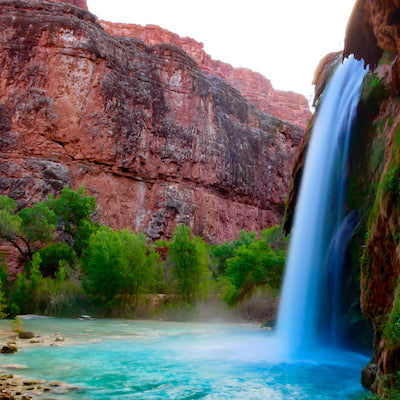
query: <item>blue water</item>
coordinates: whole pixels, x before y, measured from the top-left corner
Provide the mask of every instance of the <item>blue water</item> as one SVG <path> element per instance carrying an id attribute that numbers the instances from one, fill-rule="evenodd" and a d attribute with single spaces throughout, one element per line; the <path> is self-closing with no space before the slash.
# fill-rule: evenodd
<path id="1" fill-rule="evenodd" d="M 308 360 L 285 359 L 281 345 L 272 332 L 264 330 L 255 325 L 184 323 L 154 321 L 102 320 L 87 321 L 51 319 L 24 321 L 24 328 L 32 330 L 37 334 L 54 336 L 55 332 L 60 332 L 67 340 L 63 347 L 34 347 L 21 349 L 19 353 L 1 356 L 1 363 L 14 363 L 26 365 L 29 369 L 23 370 L 24 375 L 34 378 L 62 381 L 78 386 L 80 390 L 69 393 L 66 397 L 70 399 L 179 399 L 250 400 L 353 399 L 364 392 L 360 384 L 360 371 L 368 360 L 363 356 L 351 353 L 322 351 Z"/>

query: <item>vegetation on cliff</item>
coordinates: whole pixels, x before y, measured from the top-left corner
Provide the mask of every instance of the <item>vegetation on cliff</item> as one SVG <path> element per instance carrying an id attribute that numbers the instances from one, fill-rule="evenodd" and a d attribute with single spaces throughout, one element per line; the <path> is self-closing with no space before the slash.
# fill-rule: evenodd
<path id="1" fill-rule="evenodd" d="M 374 328 L 374 355 L 370 364 L 363 370 L 363 385 L 385 398 L 398 398 L 400 385 L 400 365 L 399 361 L 400 347 L 399 303 L 398 298 L 400 269 L 399 249 L 400 243 L 400 122 L 399 116 L 400 103 L 398 98 L 392 95 L 388 78 L 387 67 L 391 62 L 390 54 L 385 53 L 380 61 L 376 71 L 368 73 L 365 78 L 358 111 L 358 128 L 353 140 L 351 160 L 349 168 L 349 209 L 357 209 L 360 213 L 360 222 L 353 236 L 350 248 L 353 282 L 360 280 L 361 292 L 360 298 L 362 311 Z"/>
<path id="2" fill-rule="evenodd" d="M 174 305 L 194 305 L 211 297 L 223 298 L 230 306 L 236 305 L 252 294 L 257 287 L 265 287 L 274 296 L 279 288 L 284 264 L 286 244 L 280 226 L 263 231 L 259 240 L 255 232 L 240 231 L 238 240 L 210 246 L 197 236 L 193 236 L 189 226 L 177 225 L 171 241 L 159 241 L 151 244 L 143 233 L 137 233 L 128 229 L 114 230 L 93 220 L 96 210 L 96 198 L 87 195 L 83 186 L 76 191 L 64 187 L 57 198 L 50 194 L 46 200 L 19 210 L 15 201 L 5 196 L 0 196 L 0 238 L 18 249 L 24 260 L 23 270 L 13 279 L 8 276 L 5 258 L 1 258 L 1 274 L 0 311 L 2 316 L 23 313 L 38 313 L 67 316 L 91 312 L 107 315 L 148 315 L 155 310 L 148 306 L 157 301 L 156 308 Z"/>

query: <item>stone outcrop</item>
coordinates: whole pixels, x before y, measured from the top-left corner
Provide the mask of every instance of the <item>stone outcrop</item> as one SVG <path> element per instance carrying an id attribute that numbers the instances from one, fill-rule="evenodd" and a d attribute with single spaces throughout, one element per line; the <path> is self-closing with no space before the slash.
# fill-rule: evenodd
<path id="1" fill-rule="evenodd" d="M 394 57 L 392 61 L 391 76 L 392 89 L 396 93 L 400 93 L 400 59 L 398 56 L 400 52 L 400 4 L 398 0 L 357 0 L 355 5 L 347 27 L 345 42 L 344 57 L 352 54 L 358 59 L 363 59 L 366 65 L 370 65 L 372 69 L 376 68 L 381 57 L 384 51 L 392 53 Z"/>
<path id="2" fill-rule="evenodd" d="M 79 7 L 83 9 L 88 10 L 87 1 L 85 0 L 49 0 L 51 1 L 65 3 L 71 4 L 75 6 Z"/>
<path id="3" fill-rule="evenodd" d="M 239 229 L 258 231 L 281 221 L 294 155 L 303 134 L 302 129 L 258 110 L 234 88 L 218 77 L 206 75 L 191 57 L 179 48 L 170 44 L 148 45 L 134 37 L 118 37 L 106 33 L 93 15 L 82 8 L 56 2 L 17 0 L 0 0 L 0 131 L 0 193 L 11 196 L 22 206 L 44 199 L 48 193 L 58 193 L 63 184 L 76 188 L 85 184 L 88 193 L 96 196 L 99 207 L 97 218 L 115 228 L 127 227 L 143 231 L 152 239 L 169 238 L 178 223 L 190 223 L 194 233 L 213 243 L 234 239 Z"/>
<path id="4" fill-rule="evenodd" d="M 136 37 L 150 45 L 165 43 L 169 43 L 181 48 L 196 61 L 200 68 L 205 74 L 215 76 L 221 78 L 240 91 L 243 96 L 259 110 L 266 113 L 306 129 L 308 121 L 311 115 L 307 99 L 302 95 L 292 92 L 276 90 L 273 88 L 271 82 L 262 75 L 249 69 L 243 68 L 234 68 L 229 64 L 213 59 L 203 50 L 204 44 L 188 37 L 183 38 L 178 35 L 160 27 L 155 25 L 149 25 L 143 26 L 132 24 L 113 23 L 105 21 L 99 21 L 105 30 L 113 35 L 127 37 Z"/>
<path id="5" fill-rule="evenodd" d="M 400 249 L 399 231 L 400 221 L 399 187 L 400 171 L 400 145 L 399 141 L 400 123 L 400 104 L 398 96 L 400 89 L 400 2 L 396 0 L 357 0 L 347 28 L 345 47 L 345 55 L 353 54 L 357 59 L 361 59 L 376 72 L 366 80 L 360 114 L 360 118 L 363 122 L 361 131 L 364 155 L 358 163 L 364 166 L 359 168 L 355 162 L 355 172 L 368 171 L 368 182 L 358 183 L 376 189 L 362 190 L 367 194 L 365 202 L 369 207 L 367 231 L 361 263 L 361 304 L 364 313 L 373 324 L 375 333 L 374 357 L 364 371 L 364 375 L 369 377 L 363 382 L 366 386 L 384 396 L 390 396 L 391 389 L 400 392 L 398 376 L 400 372 L 400 343 L 390 335 L 390 327 L 396 323 L 396 314 L 392 315 L 399 308 Z"/>

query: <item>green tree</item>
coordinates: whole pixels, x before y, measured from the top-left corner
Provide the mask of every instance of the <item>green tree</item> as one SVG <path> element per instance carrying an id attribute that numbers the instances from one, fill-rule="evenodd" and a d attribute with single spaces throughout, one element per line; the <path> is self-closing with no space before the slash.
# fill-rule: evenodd
<path id="1" fill-rule="evenodd" d="M 53 211 L 46 206 L 43 202 L 35 204 L 31 207 L 24 208 L 20 212 L 16 214 L 17 206 L 15 201 L 4 196 L 0 196 L 0 238 L 9 242 L 19 251 L 26 261 L 31 260 L 34 252 L 36 250 L 35 243 L 38 242 L 44 244 L 54 239 L 54 234 L 56 217 Z"/>
<path id="2" fill-rule="evenodd" d="M 172 242 L 169 247 L 168 255 L 173 265 L 173 274 L 176 280 L 178 294 L 188 303 L 194 303 L 206 294 L 210 277 L 210 272 L 208 266 L 209 262 L 207 254 L 207 247 L 204 241 L 199 237 L 191 238 L 191 232 L 190 227 L 183 225 L 178 225 L 175 230 Z"/>
<path id="3" fill-rule="evenodd" d="M 233 285 L 234 291 L 227 296 L 226 301 L 232 305 L 243 299 L 248 294 L 257 286 L 267 285 L 274 289 L 278 289 L 280 286 L 285 259 L 285 252 L 280 249 L 273 250 L 270 245 L 263 240 L 258 240 L 257 242 L 253 242 L 248 245 L 243 244 L 236 249 L 233 257 L 227 260 L 228 267 L 226 272 Z"/>
<path id="4" fill-rule="evenodd" d="M 96 200 L 94 196 L 88 196 L 83 185 L 77 191 L 64 187 L 61 191 L 60 196 L 56 199 L 53 195 L 49 195 L 46 203 L 55 213 L 58 219 L 59 227 L 62 227 L 63 231 L 72 237 L 74 249 L 79 256 L 82 252 L 86 248 L 89 242 L 89 237 L 99 228 L 99 224 L 92 221 L 92 217 L 96 210 Z"/>
<path id="5" fill-rule="evenodd" d="M 148 248 L 146 238 L 142 233 L 138 235 L 126 229 L 117 232 L 104 226 L 91 236 L 89 243 L 82 260 L 82 268 L 85 273 L 84 284 L 84 289 L 98 300 L 110 304 L 115 302 L 116 298 L 129 299 L 129 296 L 134 296 L 136 302 L 139 294 L 151 291 L 154 286 L 154 282 L 156 271 L 156 266 L 159 257 L 152 248 Z"/>
<path id="6" fill-rule="evenodd" d="M 51 243 L 42 249 L 38 250 L 42 261 L 41 262 L 40 269 L 44 276 L 50 276 L 54 277 L 59 269 L 59 265 L 60 261 L 64 260 L 72 266 L 76 260 L 76 255 L 72 248 L 65 242 L 59 243 Z"/>
<path id="7" fill-rule="evenodd" d="M 13 246 L 17 248 L 21 254 L 25 257 L 24 251 L 18 243 L 18 239 L 20 235 L 21 225 L 21 220 L 15 213 L 17 209 L 17 204 L 14 200 L 3 195 L 0 195 L 0 239 L 10 242 Z"/>
<path id="8" fill-rule="evenodd" d="M 122 289 L 122 293 L 126 295 L 134 295 L 136 303 L 139 294 L 151 291 L 154 286 L 154 281 L 156 274 L 156 266 L 159 258 L 158 254 L 155 253 L 154 248 L 148 248 L 147 244 L 147 240 L 144 234 L 140 233 L 138 235 L 126 229 L 117 232 L 121 243 L 121 249 L 122 255 L 121 270 L 124 286 Z"/>
<path id="9" fill-rule="evenodd" d="M 83 280 L 83 287 L 85 291 L 99 301 L 111 304 L 123 284 L 119 267 L 121 262 L 121 251 L 119 239 L 117 233 L 106 226 L 102 226 L 99 230 L 90 237 L 88 246 L 83 255 L 81 263 L 82 269 L 86 274 Z"/>
<path id="10" fill-rule="evenodd" d="M 278 248 L 284 250 L 286 250 L 288 246 L 288 239 L 285 235 L 283 231 L 283 229 L 281 225 L 277 225 L 261 231 L 261 239 L 265 241 L 270 244 L 273 249 Z"/>
<path id="11" fill-rule="evenodd" d="M 2 319 L 6 318 L 8 314 L 6 313 L 7 305 L 6 298 L 5 294 L 3 290 L 3 285 L 1 280 L 0 282 L 0 319 Z"/>
<path id="12" fill-rule="evenodd" d="M 238 239 L 239 245 L 243 245 L 241 244 L 248 245 L 258 241 L 257 233 L 253 231 L 251 231 L 249 232 L 243 229 L 240 229 L 238 233 Z"/>
<path id="13" fill-rule="evenodd" d="M 223 243 L 211 246 L 210 250 L 210 254 L 212 261 L 213 269 L 213 273 L 214 277 L 225 275 L 227 267 L 228 267 L 227 262 L 228 259 L 234 256 L 235 249 L 242 245 L 248 245 L 251 243 L 258 241 L 256 232 L 248 232 L 242 229 L 238 233 L 238 239 L 231 242 L 223 242 Z"/>
<path id="14" fill-rule="evenodd" d="M 20 237 L 23 240 L 27 247 L 28 259 L 32 259 L 33 254 L 36 249 L 35 242 L 39 242 L 43 244 L 47 243 L 55 239 L 56 217 L 55 213 L 47 205 L 42 202 L 35 204 L 31 207 L 24 208 L 18 213 L 21 220 L 20 231 L 21 232 Z"/>

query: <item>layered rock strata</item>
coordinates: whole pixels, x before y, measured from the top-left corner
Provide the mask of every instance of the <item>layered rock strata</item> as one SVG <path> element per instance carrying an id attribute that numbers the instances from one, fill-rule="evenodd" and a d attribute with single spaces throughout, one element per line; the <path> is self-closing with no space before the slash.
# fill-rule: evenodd
<path id="1" fill-rule="evenodd" d="M 44 199 L 48 193 L 56 193 L 66 184 L 74 188 L 85 185 L 89 194 L 95 195 L 99 204 L 98 219 L 116 228 L 126 227 L 143 231 L 152 239 L 169 238 L 178 222 L 190 224 L 195 234 L 200 235 L 211 243 L 235 238 L 240 228 L 258 231 L 281 221 L 294 155 L 303 132 L 300 128 L 259 111 L 234 88 L 218 77 L 205 75 L 193 59 L 182 50 L 170 44 L 147 45 L 138 39 L 117 37 L 106 33 L 93 15 L 81 8 L 56 2 L 17 0 L 0 0 L 0 131 L 0 193 L 11 196 L 22 206 Z"/>
<path id="2" fill-rule="evenodd" d="M 271 82 L 262 75 L 249 69 L 243 68 L 234 68 L 229 64 L 213 59 L 203 50 L 204 44 L 187 37 L 182 38 L 178 35 L 160 27 L 155 25 L 146 25 L 145 27 L 134 24 L 113 23 L 105 21 L 99 21 L 105 30 L 113 35 L 127 37 L 136 37 L 143 41 L 149 45 L 153 45 L 163 43 L 169 43 L 181 48 L 196 61 L 200 68 L 205 74 L 215 76 L 221 78 L 240 91 L 243 96 L 259 110 L 265 113 L 269 114 L 305 129 L 311 116 L 309 105 L 305 96 L 292 92 L 276 90 L 273 88 Z"/>

